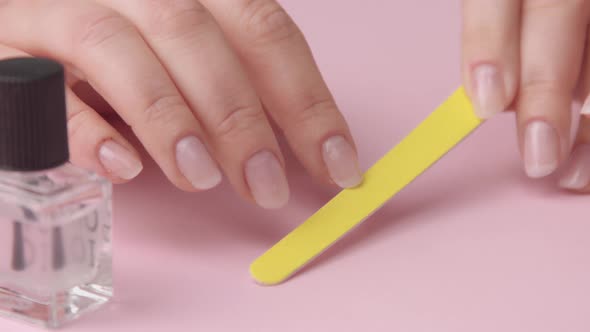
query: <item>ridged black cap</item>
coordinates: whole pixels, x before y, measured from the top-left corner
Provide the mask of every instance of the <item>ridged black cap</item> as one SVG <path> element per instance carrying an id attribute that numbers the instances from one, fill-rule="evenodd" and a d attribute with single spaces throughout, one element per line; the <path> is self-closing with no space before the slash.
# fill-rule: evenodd
<path id="1" fill-rule="evenodd" d="M 51 60 L 36 58 L 14 58 L 0 61 L 0 169 L 20 171 L 32 171 L 48 169 L 64 164 L 69 160 L 65 95 L 65 78 L 63 66 Z"/>

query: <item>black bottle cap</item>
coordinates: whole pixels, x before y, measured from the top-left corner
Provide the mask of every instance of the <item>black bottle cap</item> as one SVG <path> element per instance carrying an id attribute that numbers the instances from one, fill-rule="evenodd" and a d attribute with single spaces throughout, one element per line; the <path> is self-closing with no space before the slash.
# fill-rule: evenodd
<path id="1" fill-rule="evenodd" d="M 37 171 L 57 167 L 69 161 L 65 96 L 65 78 L 63 66 L 58 63 L 48 59 L 34 58 L 13 58 L 0 61 L 0 169 L 18 171 Z"/>

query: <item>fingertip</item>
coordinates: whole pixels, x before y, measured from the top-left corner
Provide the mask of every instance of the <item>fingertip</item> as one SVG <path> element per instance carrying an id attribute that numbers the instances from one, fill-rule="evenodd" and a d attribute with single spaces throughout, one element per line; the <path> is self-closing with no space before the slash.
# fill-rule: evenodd
<path id="1" fill-rule="evenodd" d="M 125 147 L 121 144 L 111 139 L 102 143 L 98 151 L 99 160 L 107 172 L 113 176 L 122 180 L 128 181 L 133 179 L 139 175 L 143 169 L 143 165 L 137 154 Z"/>
<path id="2" fill-rule="evenodd" d="M 582 191 L 587 188 L 590 183 L 590 145 L 583 144 L 577 147 L 574 151 L 564 170 L 564 171 L 559 180 L 559 186 L 564 189 L 574 191 Z"/>
<path id="3" fill-rule="evenodd" d="M 246 162 L 245 169 L 245 178 L 253 198 L 260 207 L 267 209 L 278 209 L 283 207 L 288 203 L 290 196 L 290 189 L 283 167 L 275 155 L 266 149 L 255 154 Z"/>
<path id="4" fill-rule="evenodd" d="M 127 180 L 116 177 L 106 174 L 105 176 L 112 184 L 117 185 L 121 185 L 126 184 L 132 181 L 133 180 Z"/>
<path id="5" fill-rule="evenodd" d="M 536 120 L 526 124 L 524 135 L 524 163 L 526 174 L 531 178 L 537 179 L 545 177 L 553 173 L 559 167 L 560 153 L 560 138 L 555 129 L 545 121 Z"/>
<path id="6" fill-rule="evenodd" d="M 363 176 L 358 165 L 358 159 L 357 154 L 351 143 L 347 139 L 342 136 L 334 136 L 326 139 L 322 146 L 322 156 L 331 180 L 335 184 L 344 189 L 356 187 L 361 184 L 363 180 Z"/>
<path id="7" fill-rule="evenodd" d="M 178 168 L 195 189 L 200 190 L 207 190 L 212 189 L 217 186 L 222 182 L 223 176 L 217 164 L 208 151 L 206 147 L 198 137 L 194 136 L 189 136 L 180 140 L 176 145 L 176 159 Z"/>
<path id="8" fill-rule="evenodd" d="M 497 66 L 489 64 L 480 64 L 473 69 L 472 74 L 472 97 L 475 111 L 478 116 L 484 119 L 489 119 L 498 113 L 502 112 L 505 106 L 505 95 L 502 74 Z"/>
<path id="9" fill-rule="evenodd" d="M 506 110 L 512 102 L 516 94 L 518 87 L 520 49 L 519 45 L 520 27 L 520 1 L 503 0 L 499 1 L 463 1 L 462 69 L 465 88 L 474 106 L 474 110 L 479 118 L 488 119 Z"/>
<path id="10" fill-rule="evenodd" d="M 128 141 L 115 129 L 91 108 L 81 100 L 68 88 L 66 92 L 68 104 L 68 131 L 71 156 L 71 162 L 76 165 L 92 171 L 108 179 L 114 183 L 124 183 L 137 177 L 144 168 L 138 153 Z"/>

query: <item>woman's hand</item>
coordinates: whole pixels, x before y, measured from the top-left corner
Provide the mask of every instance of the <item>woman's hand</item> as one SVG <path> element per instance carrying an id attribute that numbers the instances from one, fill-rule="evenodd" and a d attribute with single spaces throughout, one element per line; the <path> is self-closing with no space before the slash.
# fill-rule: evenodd
<path id="1" fill-rule="evenodd" d="M 478 113 L 484 118 L 514 107 L 516 111 L 518 135 L 526 173 L 533 178 L 541 178 L 553 173 L 564 163 L 566 168 L 560 183 L 562 187 L 574 190 L 590 191 L 590 125 L 590 120 L 582 119 L 574 142 L 571 141 L 571 106 L 574 98 L 586 99 L 590 91 L 590 54 L 588 50 L 588 25 L 590 21 L 590 1 L 584 0 L 463 0 L 463 71 L 464 83 Z M 586 103 L 582 112 L 590 115 L 590 103 Z M 573 156 L 569 157 L 573 147 Z"/>
<path id="2" fill-rule="evenodd" d="M 345 187 L 356 186 L 361 180 L 354 144 L 347 126 L 322 78 L 303 35 L 289 16 L 275 0 L 25 0 L 0 0 L 0 57 L 28 55 L 50 57 L 67 65 L 70 87 L 78 81 L 87 81 L 114 109 L 129 126 L 172 183 L 186 191 L 205 190 L 217 186 L 224 173 L 238 193 L 266 208 L 278 208 L 285 204 L 289 196 L 283 158 L 271 126 L 271 120 L 276 122 L 299 159 L 311 174 L 320 179 Z M 138 154 L 130 143 L 85 102 L 68 89 L 70 143 L 73 162 L 107 176 L 116 183 L 134 178 L 143 169 Z"/>

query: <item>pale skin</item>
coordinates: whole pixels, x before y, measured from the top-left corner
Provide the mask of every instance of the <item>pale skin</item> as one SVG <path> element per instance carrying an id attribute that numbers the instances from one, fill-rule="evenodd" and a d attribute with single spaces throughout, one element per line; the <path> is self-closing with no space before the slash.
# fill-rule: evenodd
<path id="1" fill-rule="evenodd" d="M 347 125 L 317 67 L 303 35 L 294 22 L 276 0 L 0 0 L 0 58 L 23 56 L 49 57 L 66 64 L 68 79 L 67 100 L 72 162 L 97 172 L 117 183 L 129 181 L 142 171 L 142 162 L 136 148 L 106 121 L 74 87 L 84 83 L 103 98 L 132 130 L 146 150 L 173 184 L 185 191 L 209 190 L 226 178 L 238 194 L 264 208 L 280 208 L 287 202 L 290 195 L 283 157 L 272 123 L 281 131 L 296 156 L 311 175 L 320 181 L 344 188 L 357 186 L 362 180 L 354 142 Z M 486 118 L 508 109 L 516 111 L 520 145 L 526 172 L 532 178 L 546 177 L 565 165 L 560 185 L 571 190 L 590 192 L 590 121 L 583 119 L 574 143 L 570 141 L 570 104 L 575 97 L 584 99 L 590 90 L 590 66 L 586 65 L 590 55 L 586 54 L 590 0 L 463 0 L 463 82 L 478 114 Z"/>
<path id="2" fill-rule="evenodd" d="M 583 115 L 577 133 L 572 133 L 570 111 L 573 100 L 583 102 L 582 114 L 590 114 L 590 104 L 587 99 L 590 91 L 590 60 L 589 45 L 590 0 L 463 0 L 463 81 L 478 113 L 485 118 L 506 110 L 515 110 L 520 150 L 522 154 L 525 172 L 532 178 L 543 178 L 560 170 L 560 186 L 566 189 L 581 192 L 590 192 L 590 119 Z"/>
<path id="3" fill-rule="evenodd" d="M 240 195 L 265 208 L 280 208 L 287 202 L 289 195 L 283 156 L 271 124 L 275 123 L 304 167 L 318 180 L 344 187 L 355 187 L 363 178 L 357 164 L 357 154 L 347 125 L 318 70 L 304 36 L 283 8 L 273 0 L 0 0 L 0 58 L 28 55 L 49 57 L 64 63 L 68 70 L 68 89 L 67 94 L 70 142 L 72 162 L 106 176 L 116 183 L 131 180 L 143 169 L 137 149 L 71 89 L 80 82 L 87 82 L 133 130 L 141 143 L 173 184 L 185 191 L 199 191 L 213 188 L 226 178 Z"/>

